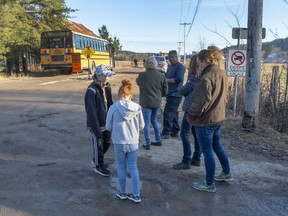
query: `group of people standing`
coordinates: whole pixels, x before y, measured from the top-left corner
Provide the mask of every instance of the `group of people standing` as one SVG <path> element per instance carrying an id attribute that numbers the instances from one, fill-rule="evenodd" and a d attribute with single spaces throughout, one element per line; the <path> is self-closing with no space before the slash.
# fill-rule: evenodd
<path id="1" fill-rule="evenodd" d="M 165 74 L 158 71 L 156 59 L 152 56 L 145 59 L 145 72 L 139 73 L 136 82 L 139 87 L 139 104 L 132 101 L 133 91 L 133 84 L 129 79 L 122 80 L 122 84 L 118 91 L 119 100 L 113 105 L 110 86 L 105 78 L 115 74 L 104 65 L 98 66 L 93 77 L 93 81 L 87 89 L 85 96 L 85 106 L 87 117 L 87 126 L 92 135 L 93 151 L 93 162 L 96 172 L 104 176 L 110 176 L 111 172 L 104 162 L 104 155 L 111 143 L 111 138 L 114 145 L 114 150 L 116 158 L 118 171 L 119 189 L 116 194 L 120 199 L 130 199 L 136 203 L 141 202 L 139 174 L 137 164 L 139 137 L 140 130 L 144 129 L 145 144 L 143 144 L 143 149 L 150 150 L 150 146 L 162 146 L 164 139 L 177 138 L 180 132 L 183 148 L 183 156 L 181 162 L 174 165 L 173 169 L 189 169 L 193 166 L 199 166 L 202 153 L 206 170 L 206 178 L 201 181 L 194 183 L 193 187 L 199 191 L 216 192 L 216 187 L 214 181 L 233 181 L 230 169 L 228 157 L 220 141 L 220 133 L 221 123 L 225 117 L 225 108 L 227 96 L 227 79 L 224 71 L 220 69 L 219 62 L 223 60 L 220 50 L 214 46 L 209 47 L 192 56 L 189 67 L 187 81 L 183 86 L 185 66 L 179 62 L 177 52 L 173 50 L 169 52 L 168 57 L 170 63 Z M 157 118 L 164 96 L 166 100 L 163 115 L 163 123 L 161 133 Z M 127 167 L 131 175 L 133 189 L 133 193 L 127 193 L 126 186 L 126 171 Z M 215 163 L 214 152 L 218 158 L 222 167 L 222 174 L 215 176 Z M 184 99 L 182 107 L 184 113 L 180 129 L 178 120 L 179 116 L 178 111 L 183 95 Z M 192 156 L 190 137 L 192 133 L 194 140 L 194 151 Z M 150 124 L 152 124 L 155 134 L 153 142 L 150 135 Z"/>

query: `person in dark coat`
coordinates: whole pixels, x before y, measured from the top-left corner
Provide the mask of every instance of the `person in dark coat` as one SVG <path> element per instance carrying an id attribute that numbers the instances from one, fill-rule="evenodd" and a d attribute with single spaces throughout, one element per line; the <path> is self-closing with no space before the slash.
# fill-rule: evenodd
<path id="1" fill-rule="evenodd" d="M 161 106 L 162 98 L 167 94 L 167 84 L 165 76 L 156 69 L 157 65 L 156 59 L 152 56 L 147 58 L 145 62 L 145 72 L 139 73 L 138 77 L 136 78 L 136 82 L 139 87 L 139 104 L 141 105 L 145 123 L 144 132 L 145 139 L 145 143 L 143 146 L 146 150 L 150 150 L 150 145 L 158 145 L 158 146 L 162 145 L 160 131 L 157 118 Z M 152 124 L 155 134 L 155 142 L 151 142 L 150 135 L 150 123 Z"/>
<path id="2" fill-rule="evenodd" d="M 111 143 L 111 133 L 105 129 L 106 115 L 109 108 L 113 103 L 111 89 L 110 84 L 105 80 L 109 77 L 115 74 L 113 71 L 109 70 L 107 66 L 103 65 L 99 65 L 94 73 L 93 77 L 93 81 L 88 87 L 85 94 L 85 107 L 87 123 L 87 127 L 90 132 L 92 136 L 93 152 L 93 159 L 91 163 L 95 165 L 94 171 L 99 174 L 103 176 L 110 176 L 111 173 L 106 164 L 104 164 L 104 155 L 110 147 Z"/>
<path id="3" fill-rule="evenodd" d="M 180 136 L 182 141 L 183 151 L 183 156 L 181 162 L 174 165 L 173 168 L 179 170 L 186 169 L 190 169 L 191 165 L 196 166 L 200 166 L 201 151 L 199 143 L 197 139 L 195 130 L 194 126 L 190 125 L 187 120 L 188 111 L 192 103 L 192 99 L 191 95 L 196 85 L 200 78 L 200 72 L 197 66 L 197 53 L 191 57 L 188 73 L 188 78 L 186 83 L 179 92 L 185 97 L 182 107 L 183 112 L 184 110 L 180 132 Z M 191 144 L 190 137 L 191 131 L 194 139 L 194 150 L 192 160 L 191 157 L 192 153 L 191 148 Z"/>

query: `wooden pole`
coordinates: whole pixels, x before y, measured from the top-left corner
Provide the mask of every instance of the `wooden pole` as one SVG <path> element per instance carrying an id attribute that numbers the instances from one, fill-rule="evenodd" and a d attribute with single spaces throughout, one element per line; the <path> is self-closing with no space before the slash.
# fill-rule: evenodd
<path id="1" fill-rule="evenodd" d="M 263 0 L 249 0 L 248 7 L 248 25 L 247 48 L 247 62 L 246 69 L 247 67 L 246 78 L 245 96 L 244 103 L 244 113 L 242 121 L 242 127 L 248 129 L 252 129 L 256 128 L 258 123 L 260 91 L 260 84 L 261 62 L 261 58 L 262 36 L 262 28 L 263 6 Z"/>

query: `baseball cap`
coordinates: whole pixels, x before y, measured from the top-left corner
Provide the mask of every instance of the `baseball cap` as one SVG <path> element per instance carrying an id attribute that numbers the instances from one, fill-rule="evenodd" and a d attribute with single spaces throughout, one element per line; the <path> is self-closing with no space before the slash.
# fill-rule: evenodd
<path id="1" fill-rule="evenodd" d="M 103 64 L 102 64 L 100 65 L 96 68 L 96 69 L 94 73 L 96 75 L 102 75 L 102 74 L 108 77 L 110 77 L 114 75 L 116 73 L 112 71 L 108 68 L 108 67 Z"/>

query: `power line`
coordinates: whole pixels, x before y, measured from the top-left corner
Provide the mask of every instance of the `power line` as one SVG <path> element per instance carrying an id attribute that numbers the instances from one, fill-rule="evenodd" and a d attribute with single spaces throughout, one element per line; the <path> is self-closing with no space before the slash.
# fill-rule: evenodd
<path id="1" fill-rule="evenodd" d="M 185 22 L 187 21 L 190 10 L 191 4 L 191 0 L 190 0 L 187 12 Z"/>
<path id="2" fill-rule="evenodd" d="M 188 37 L 194 22 L 197 14 L 200 6 L 201 0 L 198 0 L 194 14 L 191 22 L 191 25 L 188 31 L 187 36 Z"/>

